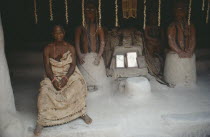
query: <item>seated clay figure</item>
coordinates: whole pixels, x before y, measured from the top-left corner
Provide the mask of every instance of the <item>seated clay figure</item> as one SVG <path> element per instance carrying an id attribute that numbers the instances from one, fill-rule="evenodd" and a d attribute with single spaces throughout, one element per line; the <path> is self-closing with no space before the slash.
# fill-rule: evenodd
<path id="1" fill-rule="evenodd" d="M 145 40 L 146 44 L 144 48 L 145 48 L 145 54 L 149 70 L 152 75 L 157 76 L 162 76 L 163 68 L 163 61 L 162 50 L 164 45 L 163 44 L 163 32 L 160 26 L 159 28 L 157 24 L 157 19 L 154 15 L 154 12 L 149 18 L 148 23 L 145 30 Z"/>
<path id="2" fill-rule="evenodd" d="M 90 91 L 94 91 L 98 90 L 98 88 L 103 86 L 103 81 L 99 81 L 98 79 L 103 77 L 104 79 L 106 78 L 106 74 L 104 61 L 102 55 L 104 51 L 105 45 L 105 41 L 104 32 L 103 28 L 99 25 L 96 18 L 97 16 L 97 9 L 95 5 L 95 3 L 88 1 L 85 5 L 85 24 L 78 27 L 77 28 L 75 34 L 75 38 L 76 50 L 79 61 L 79 62 L 78 66 L 86 81 L 88 86 L 88 90 Z"/>
<path id="3" fill-rule="evenodd" d="M 181 58 L 189 58 L 193 56 L 196 43 L 195 32 L 195 28 L 193 24 L 191 22 L 190 26 L 187 21 L 187 16 L 186 9 L 184 5 L 184 3 L 180 2 L 176 4 L 175 11 L 175 21 L 174 21 L 169 25 L 168 30 L 168 38 L 169 44 L 171 51 L 175 52 Z"/>
<path id="4" fill-rule="evenodd" d="M 161 28 L 157 26 L 157 21 L 156 17 L 152 14 L 149 18 L 149 20 L 145 30 L 145 34 L 146 46 L 149 52 L 149 54 L 153 56 L 153 57 L 158 54 L 160 54 L 163 46 L 161 42 L 162 42 L 162 32 Z"/>
<path id="5" fill-rule="evenodd" d="M 37 105 L 38 109 L 38 117 L 36 129 L 34 130 L 34 134 L 38 136 L 41 132 L 42 128 L 48 126 L 53 126 L 63 124 L 71 121 L 77 118 L 82 118 L 88 125 L 92 122 L 91 118 L 86 114 L 86 102 L 87 88 L 86 83 L 84 79 L 76 65 L 76 56 L 74 47 L 68 43 L 64 41 L 64 36 L 65 32 L 61 26 L 55 26 L 52 34 L 54 38 L 54 42 L 51 43 L 45 47 L 43 55 L 45 71 L 46 72 L 46 76 L 43 81 L 40 82 L 41 87 L 39 92 Z"/>
<path id="6" fill-rule="evenodd" d="M 194 52 L 196 44 L 195 29 L 194 25 L 192 23 L 188 24 L 187 19 L 187 11 L 184 3 L 182 2 L 177 2 L 174 9 L 175 16 L 175 20 L 169 25 L 168 30 L 168 40 L 170 48 L 170 52 L 168 53 L 167 54 L 165 64 L 164 75 L 165 79 L 167 82 L 175 85 L 180 84 L 184 84 L 186 85 L 191 84 L 196 82 L 196 76 L 195 57 Z"/>

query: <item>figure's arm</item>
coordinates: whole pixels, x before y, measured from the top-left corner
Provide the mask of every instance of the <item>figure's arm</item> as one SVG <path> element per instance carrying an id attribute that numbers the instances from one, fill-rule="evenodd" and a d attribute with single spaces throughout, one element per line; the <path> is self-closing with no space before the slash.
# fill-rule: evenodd
<path id="1" fill-rule="evenodd" d="M 82 33 L 82 29 L 81 26 L 77 28 L 76 29 L 75 34 L 75 38 L 76 52 L 79 59 L 79 63 L 81 64 L 85 63 L 84 58 L 84 54 L 81 53 L 80 46 L 80 38 Z"/>
<path id="2" fill-rule="evenodd" d="M 193 54 L 196 46 L 196 33 L 195 26 L 192 24 L 190 28 L 191 30 L 190 39 L 190 43 L 189 41 L 190 45 L 189 50 L 191 54 Z"/>
<path id="3" fill-rule="evenodd" d="M 95 59 L 93 63 L 93 64 L 98 65 L 100 64 L 100 60 L 103 53 L 104 52 L 105 44 L 104 32 L 102 28 L 100 27 L 98 31 L 100 42 L 100 46 L 98 55 Z"/>
<path id="4" fill-rule="evenodd" d="M 168 35 L 167 33 L 168 37 L 169 46 L 171 49 L 171 50 L 179 54 L 183 51 L 178 47 L 176 43 L 175 38 L 176 33 L 175 28 L 174 26 L 170 25 L 168 29 Z"/>
<path id="5" fill-rule="evenodd" d="M 59 85 L 60 87 L 59 83 L 55 77 L 52 71 L 52 70 L 49 58 L 50 52 L 50 46 L 48 46 L 44 49 L 43 56 L 44 66 L 47 77 L 51 80 L 53 85 L 56 90 L 60 90 Z"/>
<path id="6" fill-rule="evenodd" d="M 82 55 L 80 48 L 80 41 L 81 31 L 81 27 L 77 27 L 75 33 L 75 40 L 76 52 L 79 57 Z"/>
<path id="7" fill-rule="evenodd" d="M 100 27 L 98 31 L 99 35 L 100 43 L 100 47 L 99 51 L 98 56 L 101 57 L 104 51 L 105 45 L 105 38 L 103 28 Z"/>
<path id="8" fill-rule="evenodd" d="M 67 79 L 68 78 L 74 73 L 76 65 L 76 55 L 75 48 L 74 47 L 69 45 L 69 51 L 70 49 L 72 60 L 72 64 L 71 62 L 70 67 L 66 75 Z"/>
<path id="9" fill-rule="evenodd" d="M 51 66 L 49 59 L 49 55 L 50 51 L 49 50 L 49 46 L 45 47 L 43 54 L 43 59 L 45 71 L 48 78 L 52 81 L 54 79 L 54 75 L 52 71 Z"/>
<path id="10" fill-rule="evenodd" d="M 74 47 L 70 45 L 68 45 L 69 47 L 70 53 L 71 51 L 72 63 L 71 61 L 70 66 L 66 75 L 62 77 L 62 79 L 60 81 L 60 88 L 63 88 L 67 83 L 72 74 L 74 73 L 76 65 L 76 53 Z"/>

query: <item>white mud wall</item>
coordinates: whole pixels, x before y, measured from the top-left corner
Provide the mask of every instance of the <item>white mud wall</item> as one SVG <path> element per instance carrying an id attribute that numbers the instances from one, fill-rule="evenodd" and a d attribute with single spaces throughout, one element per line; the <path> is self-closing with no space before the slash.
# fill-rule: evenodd
<path id="1" fill-rule="evenodd" d="M 1 20 L 1 15 L 0 18 L 0 137 L 23 137 L 23 126 L 19 117 L 16 112 L 15 104 L 14 101 L 14 97 L 9 74 L 8 67 L 5 55 L 4 48 L 4 38 L 2 25 Z"/>

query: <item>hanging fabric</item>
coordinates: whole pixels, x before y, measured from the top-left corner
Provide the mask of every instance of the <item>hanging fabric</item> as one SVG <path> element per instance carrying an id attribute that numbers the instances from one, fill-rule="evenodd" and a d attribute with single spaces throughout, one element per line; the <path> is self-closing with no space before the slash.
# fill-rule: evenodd
<path id="1" fill-rule="evenodd" d="M 69 21 L 68 14 L 68 0 L 65 0 L 65 15 L 66 23 L 67 25 Z"/>
<path id="2" fill-rule="evenodd" d="M 132 18 L 136 18 L 137 16 L 137 0 L 122 0 L 122 4 L 123 18 L 127 18 L 125 19 Z"/>
<path id="3" fill-rule="evenodd" d="M 115 0 L 115 27 L 119 27 L 118 18 L 118 0 Z"/>
<path id="4" fill-rule="evenodd" d="M 85 4 L 84 0 L 82 0 L 82 24 L 84 28 L 86 26 L 85 22 L 85 18 L 84 7 L 84 2 Z"/>
<path id="5" fill-rule="evenodd" d="M 202 11 L 206 10 L 205 9 L 205 0 L 202 0 Z"/>
<path id="6" fill-rule="evenodd" d="M 38 20 L 37 9 L 37 2 L 38 1 L 34 0 L 34 18 L 35 24 L 38 24 Z"/>
<path id="7" fill-rule="evenodd" d="M 210 4 L 210 0 L 208 0 L 207 8 L 206 19 L 206 24 L 208 24 L 209 20 L 209 16 Z"/>
<path id="8" fill-rule="evenodd" d="M 101 27 L 101 0 L 99 0 L 98 5 L 99 17 L 99 27 Z"/>
<path id="9" fill-rule="evenodd" d="M 161 23 L 161 0 L 159 0 L 158 3 L 158 27 L 160 27 Z"/>
<path id="10" fill-rule="evenodd" d="M 146 10 L 147 10 L 146 7 L 147 9 L 146 5 L 147 1 L 145 0 L 144 1 L 144 21 L 143 28 L 145 31 L 146 25 L 146 15 L 147 17 Z"/>
<path id="11" fill-rule="evenodd" d="M 189 4 L 188 17 L 188 25 L 192 24 L 191 23 L 191 12 L 192 4 L 192 0 L 189 0 Z"/>
<path id="12" fill-rule="evenodd" d="M 52 0 L 49 0 L 49 7 L 50 17 L 50 21 L 53 21 L 53 11 Z"/>

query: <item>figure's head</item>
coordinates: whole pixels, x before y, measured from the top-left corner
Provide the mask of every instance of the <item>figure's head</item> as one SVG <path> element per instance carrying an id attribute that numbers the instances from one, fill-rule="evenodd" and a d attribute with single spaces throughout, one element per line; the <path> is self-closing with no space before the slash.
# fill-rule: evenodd
<path id="1" fill-rule="evenodd" d="M 181 20 L 185 18 L 186 18 L 187 12 L 186 6 L 184 2 L 182 1 L 180 1 L 176 3 L 174 9 L 174 13 L 176 20 Z"/>
<path id="2" fill-rule="evenodd" d="M 57 25 L 53 27 L 52 35 L 55 41 L 63 41 L 65 34 L 65 32 L 62 26 L 58 25 Z"/>
<path id="3" fill-rule="evenodd" d="M 92 2 L 87 2 L 85 6 L 85 10 L 84 8 L 85 12 L 86 18 L 95 18 L 97 13 L 97 9 L 94 3 Z"/>

